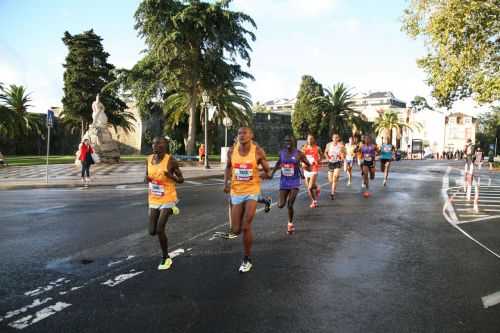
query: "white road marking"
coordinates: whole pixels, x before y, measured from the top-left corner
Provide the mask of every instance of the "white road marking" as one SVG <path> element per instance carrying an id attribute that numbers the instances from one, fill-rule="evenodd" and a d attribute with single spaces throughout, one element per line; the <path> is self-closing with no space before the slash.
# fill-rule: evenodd
<path id="1" fill-rule="evenodd" d="M 33 308 L 37 307 L 46 303 L 52 300 L 52 299 L 53 298 L 49 297 L 42 300 L 38 299 L 39 298 L 34 299 L 32 303 L 30 304 L 15 310 L 8 311 L 3 317 L 0 317 L 0 322 L 1 322 L 6 319 L 13 317 L 25 312 L 30 309 Z"/>
<path id="2" fill-rule="evenodd" d="M 108 279 L 108 280 L 100 284 L 105 285 L 110 287 L 114 287 L 124 282 L 125 281 L 130 279 L 143 273 L 145 271 L 141 271 L 135 272 L 135 270 L 131 270 L 130 273 L 121 274 L 117 276 L 112 279 Z"/>
<path id="3" fill-rule="evenodd" d="M 135 255 L 128 255 L 127 258 L 114 261 L 112 261 L 106 265 L 109 267 L 111 267 L 117 264 L 119 264 L 125 261 L 127 261 L 135 257 Z"/>
<path id="4" fill-rule="evenodd" d="M 50 281 L 48 285 L 41 287 L 39 287 L 35 289 L 24 293 L 25 296 L 36 296 L 61 286 L 70 282 L 71 280 L 64 278 L 60 278 L 56 280 L 51 282 Z"/>
<path id="5" fill-rule="evenodd" d="M 485 296 L 481 298 L 483 305 L 484 309 L 485 308 L 491 307 L 500 303 L 500 291 L 489 295 Z"/>
<path id="6" fill-rule="evenodd" d="M 23 329 L 32 325 L 53 315 L 63 310 L 72 304 L 61 302 L 54 303 L 55 304 L 42 309 L 36 312 L 34 316 L 33 315 L 29 315 L 8 324 L 10 327 L 18 329 Z"/>
<path id="7" fill-rule="evenodd" d="M 118 185 L 114 188 L 119 189 L 123 189 L 127 188 L 127 185 Z"/>
<path id="8" fill-rule="evenodd" d="M 176 250 L 175 250 L 171 252 L 169 252 L 170 259 L 171 257 L 172 259 L 180 255 L 185 253 L 185 250 L 181 248 Z"/>
<path id="9" fill-rule="evenodd" d="M 187 183 L 195 185 L 203 185 L 203 183 L 195 181 L 190 180 L 186 180 L 185 183 Z"/>

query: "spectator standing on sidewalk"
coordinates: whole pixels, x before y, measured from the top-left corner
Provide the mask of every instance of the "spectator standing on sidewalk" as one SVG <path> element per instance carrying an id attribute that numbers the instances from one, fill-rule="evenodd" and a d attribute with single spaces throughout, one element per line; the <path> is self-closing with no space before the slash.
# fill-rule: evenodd
<path id="1" fill-rule="evenodd" d="M 488 155 L 489 170 L 493 170 L 494 158 L 494 151 L 491 149 L 490 148 Z"/>
<path id="2" fill-rule="evenodd" d="M 199 158 L 199 162 L 202 164 L 204 163 L 205 155 L 205 145 L 203 144 L 201 144 L 198 151 Z"/>
<path id="3" fill-rule="evenodd" d="M 94 150 L 91 145 L 89 139 L 84 139 L 79 149 L 79 159 L 81 163 L 81 179 L 83 184 L 87 187 L 90 182 L 90 168 L 94 161 L 92 157 Z"/>
<path id="4" fill-rule="evenodd" d="M 0 167 L 7 166 L 7 164 L 5 160 L 4 161 L 4 156 L 0 151 Z"/>

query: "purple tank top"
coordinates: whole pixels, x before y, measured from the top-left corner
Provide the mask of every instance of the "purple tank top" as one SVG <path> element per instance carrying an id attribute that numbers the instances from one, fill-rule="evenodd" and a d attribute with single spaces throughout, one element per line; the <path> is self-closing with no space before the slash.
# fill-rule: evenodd
<path id="1" fill-rule="evenodd" d="M 362 152 L 362 157 L 364 161 L 369 162 L 374 161 L 375 159 L 375 146 L 372 144 L 368 145 L 363 145 L 361 150 Z"/>
<path id="2" fill-rule="evenodd" d="M 280 179 L 280 189 L 287 190 L 298 188 L 300 187 L 300 176 L 298 154 L 298 150 L 293 150 L 289 157 L 288 155 L 288 151 L 285 149 L 280 151 L 281 178 Z"/>

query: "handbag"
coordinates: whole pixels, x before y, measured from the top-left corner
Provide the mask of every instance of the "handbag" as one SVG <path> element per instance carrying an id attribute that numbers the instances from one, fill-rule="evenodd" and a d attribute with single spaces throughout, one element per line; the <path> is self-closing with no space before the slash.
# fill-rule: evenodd
<path id="1" fill-rule="evenodd" d="M 98 154 L 94 152 L 94 153 L 91 154 L 92 159 L 94 162 L 95 163 L 100 163 L 100 158 Z"/>
<path id="2" fill-rule="evenodd" d="M 74 162 L 75 166 L 80 167 L 81 167 L 81 162 L 79 158 L 76 158 Z"/>

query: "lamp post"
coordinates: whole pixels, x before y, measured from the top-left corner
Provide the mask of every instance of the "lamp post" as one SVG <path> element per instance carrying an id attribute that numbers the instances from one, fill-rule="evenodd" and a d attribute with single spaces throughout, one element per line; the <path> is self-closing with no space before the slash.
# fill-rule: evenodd
<path id="1" fill-rule="evenodd" d="M 204 166 L 205 170 L 210 168 L 208 158 L 208 107 L 210 98 L 205 90 L 202 95 L 202 104 L 204 111 L 204 129 L 205 155 Z"/>
<path id="2" fill-rule="evenodd" d="M 232 122 L 231 118 L 227 117 L 224 117 L 223 120 L 223 124 L 225 128 L 225 147 L 229 146 L 228 145 L 228 128 L 232 126 Z"/>

